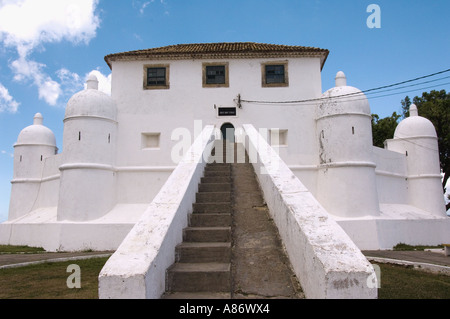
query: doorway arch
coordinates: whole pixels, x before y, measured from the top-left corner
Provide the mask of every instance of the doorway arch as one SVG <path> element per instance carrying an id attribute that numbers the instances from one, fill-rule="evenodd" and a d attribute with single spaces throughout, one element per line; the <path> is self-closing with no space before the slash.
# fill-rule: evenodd
<path id="1" fill-rule="evenodd" d="M 229 123 L 224 123 L 220 128 L 223 140 L 227 140 L 228 142 L 233 143 L 235 142 L 235 128 L 232 123 L 227 122 Z"/>

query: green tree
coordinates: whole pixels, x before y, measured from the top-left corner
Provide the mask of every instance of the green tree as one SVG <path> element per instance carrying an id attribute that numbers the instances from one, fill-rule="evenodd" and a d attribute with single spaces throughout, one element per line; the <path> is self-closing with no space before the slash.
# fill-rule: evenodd
<path id="1" fill-rule="evenodd" d="M 377 114 L 372 114 L 372 125 L 373 141 L 373 145 L 379 147 L 383 148 L 385 140 L 393 138 L 395 130 L 398 124 L 398 120 L 402 117 L 395 112 L 391 116 L 380 119 Z"/>
<path id="2" fill-rule="evenodd" d="M 444 174 L 443 183 L 443 188 L 444 192 L 447 181 L 450 177 L 450 94 L 443 90 L 438 91 L 434 90 L 428 92 L 423 92 L 421 97 L 417 96 L 413 97 L 413 102 L 418 108 L 419 115 L 429 119 L 435 127 L 438 138 L 440 165 L 441 169 Z M 403 118 L 409 116 L 409 107 L 411 103 L 410 99 L 407 95 L 404 100 L 401 101 Z M 447 206 L 447 211 L 450 207 L 450 202 Z"/>
<path id="3" fill-rule="evenodd" d="M 409 97 L 410 96 L 406 96 L 404 100 L 401 101 L 402 109 L 402 119 L 407 118 L 409 115 L 409 110 L 410 106 L 412 103 Z"/>

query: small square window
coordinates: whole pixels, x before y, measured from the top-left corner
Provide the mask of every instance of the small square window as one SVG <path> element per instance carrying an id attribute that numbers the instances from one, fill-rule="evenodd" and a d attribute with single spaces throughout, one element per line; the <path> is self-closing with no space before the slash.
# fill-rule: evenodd
<path id="1" fill-rule="evenodd" d="M 144 89 L 169 89 L 169 65 L 145 65 L 144 68 Z"/>
<path id="2" fill-rule="evenodd" d="M 166 84 L 166 69 L 164 68 L 148 68 L 147 71 L 147 86 L 165 86 Z"/>
<path id="3" fill-rule="evenodd" d="M 286 146 L 288 145 L 287 136 L 288 130 L 284 129 L 273 129 L 269 130 L 270 145 L 276 147 L 282 146 Z"/>
<path id="4" fill-rule="evenodd" d="M 203 63 L 203 87 L 229 87 L 228 67 L 228 63 Z"/>
<path id="5" fill-rule="evenodd" d="M 262 63 L 262 87 L 281 87 L 288 86 L 288 81 L 287 62 L 273 62 L 269 63 Z"/>
<path id="6" fill-rule="evenodd" d="M 142 137 L 141 142 L 142 140 L 141 148 L 144 149 L 159 149 L 160 147 L 160 133 L 142 133 Z"/>
<path id="7" fill-rule="evenodd" d="M 225 66 L 206 66 L 206 84 L 225 84 Z"/>
<path id="8" fill-rule="evenodd" d="M 284 65 L 266 65 L 266 84 L 279 83 L 285 83 L 285 72 Z"/>

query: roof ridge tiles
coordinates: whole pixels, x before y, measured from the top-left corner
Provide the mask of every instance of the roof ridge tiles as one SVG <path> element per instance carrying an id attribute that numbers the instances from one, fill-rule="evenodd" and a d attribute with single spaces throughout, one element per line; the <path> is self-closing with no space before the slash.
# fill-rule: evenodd
<path id="1" fill-rule="evenodd" d="M 226 57 L 231 58 L 240 58 L 262 56 L 272 57 L 277 56 L 290 56 L 319 55 L 322 57 L 322 67 L 329 53 L 327 49 L 306 46 L 288 45 L 273 44 L 249 42 L 215 42 L 210 43 L 195 43 L 177 44 L 153 48 L 123 52 L 106 55 L 105 60 L 111 68 L 111 61 L 135 59 L 148 59 L 199 58 L 222 58 Z"/>

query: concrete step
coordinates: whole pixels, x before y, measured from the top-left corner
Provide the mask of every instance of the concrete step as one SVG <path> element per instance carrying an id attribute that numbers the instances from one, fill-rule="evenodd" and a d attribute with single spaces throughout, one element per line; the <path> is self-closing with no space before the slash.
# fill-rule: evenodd
<path id="1" fill-rule="evenodd" d="M 211 214 L 205 213 L 197 213 L 195 214 L 190 214 L 189 219 L 189 226 L 192 227 L 230 227 L 232 223 L 232 219 L 231 214 L 223 213 L 215 213 Z"/>
<path id="2" fill-rule="evenodd" d="M 231 267 L 230 263 L 175 263 L 168 269 L 167 276 L 167 285 L 166 290 L 173 292 L 230 292 L 231 286 L 231 282 L 230 271 Z"/>
<path id="3" fill-rule="evenodd" d="M 232 190 L 231 183 L 203 183 L 199 184 L 199 192 L 231 192 Z"/>
<path id="4" fill-rule="evenodd" d="M 216 176 L 220 177 L 224 177 L 231 176 L 231 170 L 205 170 L 204 175 L 204 177 L 216 177 Z"/>
<path id="5" fill-rule="evenodd" d="M 217 183 L 232 183 L 231 176 L 206 176 L 201 178 L 201 182 L 202 184 Z"/>
<path id="6" fill-rule="evenodd" d="M 231 242 L 231 227 L 188 227 L 183 230 L 183 241 L 186 242 Z"/>
<path id="7" fill-rule="evenodd" d="M 218 202 L 214 203 L 194 203 L 193 206 L 193 212 L 196 213 L 231 213 L 231 206 L 230 202 Z"/>
<path id="8" fill-rule="evenodd" d="M 214 262 L 219 263 L 229 263 L 231 258 L 231 242 L 220 243 L 222 242 L 183 242 L 176 247 L 176 258 L 177 262 L 184 263 L 210 263 Z"/>
<path id="9" fill-rule="evenodd" d="M 196 203 L 219 203 L 217 202 L 223 203 L 227 203 L 231 202 L 231 193 L 229 192 L 201 192 L 196 194 Z"/>
<path id="10" fill-rule="evenodd" d="M 189 215 L 189 226 L 183 230 L 183 242 L 176 247 L 175 254 L 176 262 L 166 271 L 166 292 L 162 299 L 231 299 L 231 255 L 232 195 L 232 188 L 231 165 L 215 163 L 206 165 L 193 208 L 193 213 Z"/>
<path id="11" fill-rule="evenodd" d="M 230 164 L 222 163 L 216 163 L 212 164 L 207 164 L 205 168 L 205 171 L 225 171 L 227 172 L 231 170 L 231 166 Z"/>

